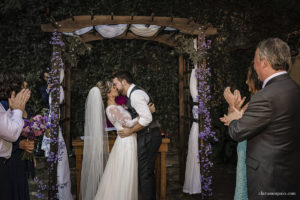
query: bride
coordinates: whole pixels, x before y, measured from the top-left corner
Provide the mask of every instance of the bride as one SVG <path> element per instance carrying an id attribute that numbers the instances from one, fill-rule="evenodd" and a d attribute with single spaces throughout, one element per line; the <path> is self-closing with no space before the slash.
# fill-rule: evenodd
<path id="1" fill-rule="evenodd" d="M 118 95 L 117 89 L 114 87 L 112 82 L 108 81 L 104 82 L 100 81 L 90 91 L 87 98 L 86 105 L 84 135 L 85 133 L 83 158 L 81 178 L 81 194 L 82 200 L 138 200 L 138 192 L 137 149 L 136 134 L 123 138 L 117 136 L 113 147 L 108 157 L 108 137 L 106 131 L 104 105 L 106 106 L 106 114 L 108 118 L 118 131 L 126 127 L 133 127 L 137 122 L 139 117 L 132 119 L 128 111 L 121 106 L 116 104 L 115 99 Z M 150 108 L 151 112 L 155 112 L 155 108 L 153 104 Z"/>

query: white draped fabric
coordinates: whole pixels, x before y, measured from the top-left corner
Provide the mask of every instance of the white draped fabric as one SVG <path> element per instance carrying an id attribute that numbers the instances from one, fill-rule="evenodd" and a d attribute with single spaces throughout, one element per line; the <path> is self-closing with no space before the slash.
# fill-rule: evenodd
<path id="1" fill-rule="evenodd" d="M 197 122 L 193 122 L 189 137 L 188 146 L 188 152 L 186 164 L 185 179 L 183 188 L 183 192 L 191 194 L 194 194 L 201 193 L 201 184 L 200 163 L 199 157 L 198 141 L 199 125 Z M 195 67 L 192 71 L 190 79 L 190 92 L 193 99 L 193 102 L 197 102 L 196 98 L 197 98 L 198 93 L 197 86 L 197 79 L 195 75 L 197 66 L 196 64 Z M 193 115 L 194 119 L 198 119 L 198 110 L 197 112 L 198 106 L 194 104 L 193 109 Z"/>
<path id="2" fill-rule="evenodd" d="M 176 31 L 176 29 L 171 27 L 167 27 L 163 30 L 168 31 Z"/>
<path id="3" fill-rule="evenodd" d="M 103 37 L 106 38 L 113 38 L 118 36 L 124 33 L 129 25 L 127 24 L 117 24 L 115 25 L 99 25 L 95 26 L 96 31 Z M 145 37 L 151 37 L 155 35 L 158 31 L 160 28 L 160 26 L 154 25 L 147 26 L 144 24 L 131 24 L 129 30 L 133 33 L 138 36 Z M 71 36 L 78 35 L 82 35 L 92 30 L 94 26 L 90 26 L 75 31 L 73 32 L 63 32 L 64 35 Z M 165 31 L 174 31 L 177 29 L 169 27 L 164 28 Z"/>
<path id="4" fill-rule="evenodd" d="M 75 31 L 74 33 L 70 32 L 64 32 L 62 33 L 68 36 L 81 35 L 82 35 L 92 30 L 93 28 L 93 26 L 88 26 L 90 27 L 86 27 Z"/>
<path id="5" fill-rule="evenodd" d="M 57 171 L 57 178 L 58 190 L 58 194 L 59 200 L 73 200 L 73 198 L 71 192 L 71 188 L 70 171 L 68 157 L 66 146 L 63 138 L 61 129 L 60 128 L 59 135 L 59 141 L 58 154 L 60 159 L 58 160 Z"/>
<path id="6" fill-rule="evenodd" d="M 143 24 L 133 24 L 131 25 L 129 30 L 133 32 L 136 35 L 144 37 L 150 37 L 154 36 L 157 31 L 159 30 L 160 26 L 155 25 L 151 25 L 148 27 Z"/>
<path id="7" fill-rule="evenodd" d="M 62 67 L 60 70 L 60 83 L 61 85 L 64 79 L 64 69 Z"/>
<path id="8" fill-rule="evenodd" d="M 124 33 L 127 28 L 127 24 L 119 24 L 117 25 L 99 25 L 95 26 L 96 31 L 103 37 L 106 38 L 113 38 L 118 36 Z"/>

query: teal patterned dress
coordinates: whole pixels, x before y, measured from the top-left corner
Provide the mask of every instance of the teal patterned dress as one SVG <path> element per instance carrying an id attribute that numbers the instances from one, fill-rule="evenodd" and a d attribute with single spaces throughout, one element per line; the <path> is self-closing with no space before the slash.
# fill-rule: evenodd
<path id="1" fill-rule="evenodd" d="M 246 154 L 247 144 L 247 140 L 245 140 L 243 141 L 238 143 L 237 148 L 238 161 L 237 162 L 236 180 L 236 184 L 234 200 L 248 200 L 247 185 L 246 166 Z"/>

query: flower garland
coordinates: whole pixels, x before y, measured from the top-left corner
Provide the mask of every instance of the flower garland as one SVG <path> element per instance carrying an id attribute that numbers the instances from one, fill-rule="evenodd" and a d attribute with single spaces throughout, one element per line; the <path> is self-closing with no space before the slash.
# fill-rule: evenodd
<path id="1" fill-rule="evenodd" d="M 199 104 L 198 108 L 199 120 L 200 121 L 199 126 L 200 131 L 199 135 L 200 141 L 200 145 L 199 156 L 202 175 L 201 174 L 202 192 L 202 199 L 212 196 L 212 191 L 211 187 L 212 181 L 212 176 L 209 175 L 210 169 L 213 165 L 209 158 L 212 152 L 211 139 L 218 141 L 215 135 L 215 132 L 211 130 L 211 121 L 209 109 L 209 102 L 211 98 L 210 91 L 210 87 L 208 82 L 211 76 L 210 69 L 206 63 L 206 59 L 208 59 L 207 50 L 210 48 L 211 42 L 210 40 L 206 41 L 204 31 L 201 32 L 198 37 L 198 42 L 199 46 L 197 50 L 199 54 L 203 59 L 201 63 L 196 70 L 196 75 L 195 75 L 198 80 L 198 93 L 197 100 Z"/>
<path id="2" fill-rule="evenodd" d="M 51 94 L 52 102 L 51 100 L 50 111 L 51 130 L 50 139 L 50 152 L 46 162 L 49 162 L 49 178 L 48 199 L 57 199 L 58 190 L 57 179 L 57 168 L 58 160 L 60 159 L 61 155 L 58 154 L 59 150 L 59 142 L 58 138 L 59 134 L 60 99 L 60 68 L 64 67 L 63 61 L 61 57 L 61 49 L 64 45 L 64 42 L 62 40 L 62 34 L 58 32 L 54 31 L 50 42 L 53 46 L 53 52 L 51 61 L 52 65 L 51 70 L 49 74 L 48 84 L 51 86 L 48 92 Z"/>
<path id="3" fill-rule="evenodd" d="M 46 145 L 50 143 L 50 151 L 47 160 L 49 163 L 49 185 L 44 184 L 42 180 L 35 176 L 35 181 L 38 185 L 38 190 L 36 196 L 39 199 L 46 199 L 44 190 L 48 190 L 48 199 L 59 199 L 58 192 L 58 188 L 63 188 L 66 186 L 57 184 L 57 167 L 58 161 L 60 161 L 64 152 L 65 144 L 63 141 L 59 141 L 59 133 L 60 111 L 60 69 L 65 67 L 62 58 L 63 55 L 71 67 L 76 67 L 78 61 L 77 58 L 78 55 L 83 55 L 87 52 L 89 53 L 91 50 L 91 45 L 85 43 L 81 41 L 80 37 L 70 37 L 66 38 L 67 45 L 63 42 L 61 33 L 55 30 L 52 35 L 50 43 L 53 45 L 53 50 L 51 62 L 52 63 L 51 70 L 49 73 L 48 83 L 51 87 L 47 91 L 51 96 L 52 101 L 50 107 L 50 133 L 47 137 L 51 139 L 45 142 Z"/>

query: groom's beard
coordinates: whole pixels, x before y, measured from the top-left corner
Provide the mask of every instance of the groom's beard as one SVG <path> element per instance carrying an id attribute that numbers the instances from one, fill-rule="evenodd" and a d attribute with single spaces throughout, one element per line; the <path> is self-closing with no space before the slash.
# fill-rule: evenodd
<path id="1" fill-rule="evenodd" d="M 117 89 L 119 96 L 126 96 L 126 92 L 124 95 L 124 87 L 122 83 L 121 82 L 122 87 L 119 89 Z"/>

